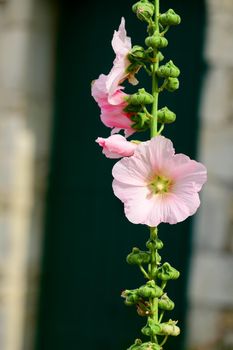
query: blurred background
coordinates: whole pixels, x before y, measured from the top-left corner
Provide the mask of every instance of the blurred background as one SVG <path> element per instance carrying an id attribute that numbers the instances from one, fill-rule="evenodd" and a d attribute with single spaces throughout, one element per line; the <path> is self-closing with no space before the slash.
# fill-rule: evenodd
<path id="1" fill-rule="evenodd" d="M 140 334 L 140 329 L 145 320 L 137 316 L 135 310 L 124 306 L 120 296 L 121 290 L 135 288 L 143 282 L 139 272 L 124 261 L 133 246 L 143 247 L 148 235 L 146 227 L 129 223 L 124 217 L 122 204 L 113 195 L 111 185 L 111 169 L 114 162 L 104 158 L 94 141 L 98 136 L 107 137 L 110 130 L 100 123 L 98 107 L 90 96 L 90 82 L 102 73 L 108 74 L 115 56 L 110 45 L 114 29 L 118 28 L 121 16 L 125 16 L 128 34 L 132 37 L 133 44 L 143 44 L 146 33 L 144 24 L 138 21 L 130 9 L 133 1 L 120 0 L 116 2 L 87 0 L 76 3 L 68 0 L 0 0 L 0 350 L 70 350 L 81 349 L 112 350 L 127 349 Z M 171 59 L 182 69 L 181 88 L 176 94 L 164 94 L 160 101 L 162 107 L 165 103 L 177 113 L 177 122 L 165 130 L 165 136 L 173 138 L 176 150 L 204 162 L 208 169 L 209 180 L 202 194 L 202 205 L 196 217 L 174 226 L 161 225 L 160 238 L 166 243 L 161 256 L 181 271 L 180 280 L 170 283 L 168 290 L 169 296 L 176 301 L 176 309 L 168 317 L 178 319 L 182 332 L 181 336 L 171 340 L 165 349 L 188 350 L 233 350 L 233 101 L 233 0 L 161 0 L 162 11 L 171 7 L 182 16 L 182 25 L 169 31 L 169 48 L 164 52 L 167 60 Z M 140 84 L 150 87 L 150 83 L 140 75 Z"/>

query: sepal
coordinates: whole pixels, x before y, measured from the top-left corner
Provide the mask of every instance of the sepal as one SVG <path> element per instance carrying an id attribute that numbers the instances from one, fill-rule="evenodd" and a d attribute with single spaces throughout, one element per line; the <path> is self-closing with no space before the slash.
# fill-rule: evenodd
<path id="1" fill-rule="evenodd" d="M 132 11 L 136 14 L 138 19 L 145 22 L 149 23 L 154 13 L 154 5 L 150 2 L 147 0 L 140 0 L 132 6 Z"/>
<path id="2" fill-rule="evenodd" d="M 168 77 L 176 78 L 180 75 L 180 71 L 178 67 L 170 60 L 169 62 L 164 65 L 160 66 L 160 67 L 157 72 L 157 75 L 161 78 L 170 78 Z"/>
<path id="3" fill-rule="evenodd" d="M 173 310 L 175 305 L 173 301 L 168 297 L 166 293 L 161 296 L 161 297 L 158 301 L 158 305 L 160 309 L 164 310 L 169 311 Z"/>
<path id="4" fill-rule="evenodd" d="M 178 88 L 179 90 L 179 82 L 178 78 L 168 78 L 166 83 L 165 87 L 168 91 L 173 92 L 177 90 Z"/>
<path id="5" fill-rule="evenodd" d="M 166 26 L 179 25 L 181 22 L 181 18 L 178 14 L 177 15 L 173 9 L 169 9 L 166 13 L 161 14 L 159 18 L 159 22 L 164 26 Z"/>
<path id="6" fill-rule="evenodd" d="M 128 264 L 132 265 L 136 265 L 149 264 L 150 262 L 150 256 L 148 252 L 141 251 L 140 249 L 135 247 L 136 248 L 133 248 L 132 252 L 128 255 L 126 259 Z"/>
<path id="7" fill-rule="evenodd" d="M 169 321 L 165 323 L 161 323 L 160 326 L 160 333 L 158 333 L 158 335 L 173 336 L 178 336 L 180 333 L 180 329 L 177 325 L 176 327 L 177 321 L 175 321 L 169 320 Z"/>
<path id="8" fill-rule="evenodd" d="M 138 290 L 138 295 L 142 297 L 143 298 L 150 298 L 161 297 L 163 293 L 163 291 L 160 287 L 156 285 L 154 280 L 149 280 L 145 285 L 141 286 Z"/>
<path id="9" fill-rule="evenodd" d="M 159 49 L 164 48 L 168 46 L 168 40 L 164 37 L 158 34 L 153 34 L 153 35 L 148 37 L 145 39 L 145 43 L 148 47 L 152 47 L 154 49 Z"/>
<path id="10" fill-rule="evenodd" d="M 150 342 L 141 343 L 143 342 L 139 339 L 136 339 L 135 343 L 128 348 L 127 350 L 161 350 L 161 348 L 158 344 Z"/>
<path id="11" fill-rule="evenodd" d="M 131 105 L 143 105 L 152 104 L 154 100 L 153 96 L 150 94 L 146 92 L 144 88 L 140 89 L 139 89 L 137 93 L 130 95 L 127 99 L 127 103 Z"/>
<path id="12" fill-rule="evenodd" d="M 147 54 L 145 50 L 142 46 L 136 45 L 132 47 L 132 48 L 128 54 L 128 58 L 131 63 L 137 62 L 143 60 L 145 60 L 147 58 Z"/>
<path id="13" fill-rule="evenodd" d="M 135 304 L 137 304 L 140 299 L 140 296 L 138 294 L 138 289 L 133 289 L 135 290 L 124 290 L 121 295 L 124 299 L 125 297 L 125 301 L 124 301 L 127 306 L 131 306 Z"/>
<path id="14" fill-rule="evenodd" d="M 163 281 L 172 280 L 178 279 L 180 275 L 179 271 L 174 268 L 167 262 L 165 262 L 159 269 L 158 267 L 157 273 L 157 277 Z"/>
<path id="15" fill-rule="evenodd" d="M 141 331 L 145 336 L 154 336 L 158 334 L 160 334 L 161 329 L 160 324 L 156 323 L 153 319 L 149 318 L 148 319 L 146 326 L 143 327 Z"/>
<path id="16" fill-rule="evenodd" d="M 170 110 L 166 107 L 164 107 L 158 111 L 158 122 L 164 124 L 169 124 L 173 123 L 176 119 L 176 114 Z"/>

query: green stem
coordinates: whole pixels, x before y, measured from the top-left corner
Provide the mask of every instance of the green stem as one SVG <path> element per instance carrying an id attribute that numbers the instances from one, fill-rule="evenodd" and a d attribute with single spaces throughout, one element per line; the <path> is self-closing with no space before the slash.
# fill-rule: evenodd
<path id="1" fill-rule="evenodd" d="M 152 76 L 152 94 L 154 98 L 154 101 L 152 106 L 152 110 L 151 131 L 151 138 L 152 138 L 157 135 L 157 130 L 158 118 L 157 113 L 158 115 L 158 98 L 159 94 L 158 85 L 158 79 L 156 73 L 159 67 L 158 50 L 154 50 L 153 55 Z M 159 0 L 155 0 L 155 16 L 154 20 L 156 31 L 158 34 L 159 32 Z"/>
<path id="2" fill-rule="evenodd" d="M 146 279 L 150 279 L 149 276 L 145 270 L 142 265 L 139 265 L 139 267 L 141 271 Z"/>
<path id="3" fill-rule="evenodd" d="M 157 250 L 154 246 L 152 249 L 151 247 L 151 275 L 150 277 L 156 281 L 156 277 L 155 277 L 157 269 L 157 261 L 156 257 L 157 253 Z M 157 322 L 158 324 L 158 299 L 156 296 L 155 298 L 151 298 L 150 303 L 151 307 L 152 317 L 156 324 Z M 158 232 L 157 227 L 151 227 L 150 230 L 150 238 L 151 242 L 155 242 L 157 238 L 157 234 Z M 151 342 L 159 344 L 156 336 L 151 336 Z"/>
<path id="4" fill-rule="evenodd" d="M 161 343 L 160 346 L 162 347 L 166 342 L 168 338 L 168 336 L 165 336 L 165 337 Z"/>

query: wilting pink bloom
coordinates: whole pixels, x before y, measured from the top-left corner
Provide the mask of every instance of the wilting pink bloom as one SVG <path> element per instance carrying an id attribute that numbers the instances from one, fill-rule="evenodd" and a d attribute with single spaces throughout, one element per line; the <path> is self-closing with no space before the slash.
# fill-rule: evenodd
<path id="1" fill-rule="evenodd" d="M 207 179 L 207 172 L 205 167 L 200 163 L 190 159 L 189 157 L 183 154 L 175 154 L 172 142 L 168 139 L 162 136 L 158 136 L 137 146 L 133 156 L 121 159 L 113 168 L 113 174 L 114 178 L 113 185 L 114 194 L 124 203 L 126 217 L 133 223 L 138 224 L 145 224 L 151 227 L 157 227 L 161 222 L 173 224 L 180 222 L 184 220 L 195 213 L 200 204 L 200 201 L 198 193 Z"/>
<path id="2" fill-rule="evenodd" d="M 103 155 L 104 153 L 107 158 L 112 158 L 114 159 L 124 157 L 128 157 L 133 155 L 135 150 L 137 146 L 136 144 L 128 141 L 121 135 L 113 135 L 107 138 L 100 138 L 102 137 L 97 138 L 96 142 L 102 147 L 103 147 Z"/>
<path id="3" fill-rule="evenodd" d="M 115 53 L 116 57 L 113 63 L 113 67 L 107 77 L 106 83 L 106 87 L 108 92 L 108 99 L 111 104 L 115 104 L 115 97 L 114 95 L 119 86 L 124 80 L 128 78 L 130 82 L 135 86 L 138 82 L 133 75 L 128 73 L 127 69 L 130 63 L 127 56 L 132 47 L 131 40 L 127 35 L 125 27 L 125 19 L 122 17 L 120 25 L 118 31 L 115 31 L 112 41 L 112 46 Z"/>
<path id="4" fill-rule="evenodd" d="M 121 91 L 122 87 L 118 87 L 113 96 L 114 100 L 114 104 L 109 103 L 108 95 L 108 91 L 106 85 L 107 75 L 101 74 L 98 79 L 93 82 L 92 87 L 92 95 L 99 106 L 101 110 L 101 114 L 100 117 L 103 123 L 108 127 L 113 128 L 112 133 L 119 132 L 122 128 L 125 132 L 125 136 L 130 136 L 136 131 L 131 127 L 133 123 L 130 118 L 131 114 L 124 112 L 124 108 L 127 106 L 127 102 L 125 100 L 128 95 Z"/>

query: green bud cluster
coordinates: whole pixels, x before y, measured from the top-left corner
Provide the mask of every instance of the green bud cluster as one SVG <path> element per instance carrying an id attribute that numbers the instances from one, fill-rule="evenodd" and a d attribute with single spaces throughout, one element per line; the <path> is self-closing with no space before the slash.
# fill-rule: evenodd
<path id="1" fill-rule="evenodd" d="M 135 306 L 139 316 L 148 318 L 146 324 L 141 330 L 143 335 L 153 338 L 161 337 L 176 336 L 180 333 L 180 329 L 176 326 L 176 321 L 169 320 L 166 322 L 162 322 L 163 314 L 174 309 L 175 304 L 168 296 L 164 290 L 168 281 L 176 279 L 179 277 L 179 272 L 167 262 L 161 265 L 160 264 L 161 258 L 157 251 L 163 248 L 163 242 L 157 237 L 157 229 L 151 229 L 150 239 L 146 243 L 146 248 L 149 250 L 141 250 L 136 247 L 133 248 L 131 253 L 127 256 L 127 263 L 131 265 L 135 265 L 139 267 L 148 280 L 146 283 L 135 289 L 123 291 L 122 296 L 126 305 L 129 306 Z M 138 338 L 133 345 L 127 350 L 140 350 L 153 349 L 157 350 L 162 348 L 156 342 L 143 342 Z M 161 314 L 160 318 L 154 316 L 154 305 L 157 305 L 157 308 Z M 148 266 L 147 270 L 144 266 Z M 158 283 L 159 279 L 161 284 Z"/>

